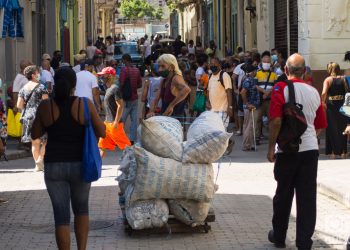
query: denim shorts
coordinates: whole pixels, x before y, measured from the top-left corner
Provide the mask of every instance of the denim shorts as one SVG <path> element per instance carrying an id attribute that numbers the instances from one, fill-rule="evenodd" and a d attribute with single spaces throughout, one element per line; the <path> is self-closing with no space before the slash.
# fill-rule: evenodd
<path id="1" fill-rule="evenodd" d="M 70 225 L 70 202 L 72 205 L 73 212 L 75 216 L 84 215 L 88 215 L 89 211 L 88 208 L 89 194 L 91 183 L 87 183 L 82 180 L 81 170 L 82 168 L 82 162 L 59 162 L 55 163 L 45 163 L 45 170 L 44 174 L 45 178 L 45 183 L 52 203 L 54 214 L 55 224 L 56 226 L 63 225 Z"/>

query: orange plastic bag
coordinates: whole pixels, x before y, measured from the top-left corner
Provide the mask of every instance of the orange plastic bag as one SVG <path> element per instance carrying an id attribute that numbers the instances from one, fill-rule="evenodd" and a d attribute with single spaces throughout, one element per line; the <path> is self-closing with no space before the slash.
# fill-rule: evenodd
<path id="1" fill-rule="evenodd" d="M 7 126 L 8 134 L 9 136 L 17 138 L 22 136 L 22 123 L 21 125 L 20 120 L 21 114 L 17 112 L 15 116 L 14 113 L 12 109 L 8 109 L 7 122 Z"/>
<path id="2" fill-rule="evenodd" d="M 110 150 L 115 150 L 116 145 L 117 146 L 122 150 L 124 150 L 127 146 L 131 146 L 131 143 L 126 134 L 124 130 L 124 125 L 123 123 L 119 123 L 117 128 L 116 128 L 111 124 L 113 123 L 105 122 L 106 128 L 106 137 L 104 138 L 100 138 L 98 145 L 99 149 Z"/>

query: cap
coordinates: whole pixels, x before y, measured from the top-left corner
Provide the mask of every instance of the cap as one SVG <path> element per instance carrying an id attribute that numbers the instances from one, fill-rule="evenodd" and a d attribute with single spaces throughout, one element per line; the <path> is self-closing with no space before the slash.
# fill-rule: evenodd
<path id="1" fill-rule="evenodd" d="M 98 76 L 109 75 L 117 76 L 116 75 L 116 70 L 114 68 L 110 67 L 105 67 L 101 72 L 97 73 Z"/>
<path id="2" fill-rule="evenodd" d="M 51 60 L 51 56 L 49 54 L 45 53 L 44 55 L 43 53 L 42 60 Z"/>

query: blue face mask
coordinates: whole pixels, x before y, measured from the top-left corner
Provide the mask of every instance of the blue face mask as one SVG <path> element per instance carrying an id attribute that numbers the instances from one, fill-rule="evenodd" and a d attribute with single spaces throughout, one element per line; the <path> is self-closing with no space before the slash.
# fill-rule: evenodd
<path id="1" fill-rule="evenodd" d="M 276 55 L 272 55 L 272 57 L 271 58 L 273 63 L 276 63 L 278 60 L 278 56 Z"/>

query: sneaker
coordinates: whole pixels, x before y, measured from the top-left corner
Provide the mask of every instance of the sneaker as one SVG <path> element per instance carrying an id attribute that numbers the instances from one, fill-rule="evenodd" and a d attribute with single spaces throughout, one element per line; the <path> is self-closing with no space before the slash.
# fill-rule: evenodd
<path id="1" fill-rule="evenodd" d="M 286 248 L 286 246 L 285 242 L 277 242 L 275 239 L 274 235 L 274 231 L 272 230 L 270 230 L 268 234 L 268 240 L 275 245 L 276 248 Z"/>
<path id="2" fill-rule="evenodd" d="M 39 172 L 40 171 L 44 171 L 44 164 L 42 160 L 41 161 L 37 161 L 35 164 L 35 171 Z"/>
<path id="3" fill-rule="evenodd" d="M 0 204 L 4 204 L 8 203 L 8 200 L 1 198 L 0 199 Z"/>

